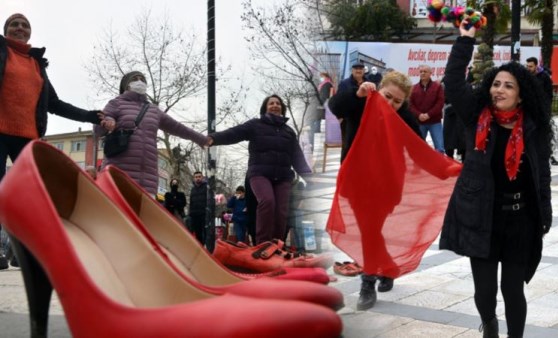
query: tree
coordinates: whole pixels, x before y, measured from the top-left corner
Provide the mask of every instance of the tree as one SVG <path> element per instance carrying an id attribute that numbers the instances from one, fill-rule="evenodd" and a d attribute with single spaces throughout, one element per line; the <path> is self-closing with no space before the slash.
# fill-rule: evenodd
<path id="1" fill-rule="evenodd" d="M 550 67 L 553 50 L 553 34 L 555 5 L 558 0 L 527 0 L 522 8 L 530 10 L 527 16 L 528 21 L 533 24 L 539 24 L 541 27 L 542 38 L 541 39 L 541 46 L 542 62 L 546 67 Z"/>
<path id="2" fill-rule="evenodd" d="M 355 2 L 351 2 L 344 0 L 333 0 L 327 3 L 326 9 L 327 17 L 331 25 L 331 35 L 335 38 L 345 40 L 391 41 L 392 36 L 397 36 L 401 37 L 412 29 L 416 27 L 416 20 L 400 9 L 395 0 L 369 0 L 360 5 Z"/>
<path id="3" fill-rule="evenodd" d="M 94 47 L 92 59 L 86 67 L 91 80 L 98 89 L 97 96 L 101 99 L 107 100 L 119 94 L 120 80 L 125 73 L 136 69 L 144 73 L 148 82 L 148 99 L 154 104 L 159 106 L 164 113 L 172 113 L 176 119 L 201 132 L 206 131 L 206 118 L 189 112 L 189 120 L 184 119 L 179 112 L 196 105 L 192 100 L 199 99 L 206 89 L 207 82 L 206 53 L 204 41 L 198 41 L 196 34 L 186 35 L 174 28 L 166 15 L 159 19 L 153 18 L 151 11 L 143 11 L 125 33 L 116 32 L 109 28 Z M 171 174 L 184 182 L 189 182 L 192 176 L 190 162 L 184 159 L 191 159 L 190 154 L 196 149 L 203 153 L 202 149 L 190 142 L 180 141 L 167 133 L 160 133 L 158 139 L 164 147 L 163 155 L 172 167 Z M 222 98 L 223 105 L 218 108 L 217 123 L 223 122 L 227 116 L 242 111 L 239 107 L 242 103 L 244 92 L 243 87 L 238 91 L 229 91 L 229 96 Z M 182 151 L 173 152 L 173 148 L 182 144 Z M 226 74 L 228 68 L 218 70 L 218 74 Z M 224 86 L 227 81 L 221 81 L 220 85 Z M 185 106 L 187 102 L 191 103 L 189 107 Z"/>
<path id="4" fill-rule="evenodd" d="M 293 126 L 299 138 L 310 122 L 319 121 L 317 108 L 323 104 L 318 88 L 318 76 L 320 71 L 326 71 L 336 78 L 339 70 L 338 63 L 329 62 L 322 56 L 327 54 L 327 45 L 322 44 L 324 15 L 322 8 L 323 1 L 315 0 L 284 0 L 264 8 L 254 5 L 252 0 L 243 1 L 244 11 L 242 18 L 247 34 L 247 40 L 251 47 L 251 56 L 254 61 L 252 69 L 262 78 L 262 88 L 266 96 L 273 93 L 280 95 L 285 100 L 290 118 L 289 123 Z"/>
<path id="5" fill-rule="evenodd" d="M 320 68 L 319 61 L 315 56 L 316 49 L 315 28 L 316 22 L 311 19 L 302 1 L 285 0 L 282 4 L 267 9 L 255 6 L 251 0 L 243 1 L 244 12 L 242 16 L 244 28 L 248 30 L 247 42 L 251 45 L 252 58 L 259 62 L 254 69 L 257 73 L 267 78 L 272 78 L 276 81 L 293 82 L 301 81 L 307 84 L 313 91 L 315 97 L 319 99 L 319 93 L 316 78 L 317 69 Z"/>

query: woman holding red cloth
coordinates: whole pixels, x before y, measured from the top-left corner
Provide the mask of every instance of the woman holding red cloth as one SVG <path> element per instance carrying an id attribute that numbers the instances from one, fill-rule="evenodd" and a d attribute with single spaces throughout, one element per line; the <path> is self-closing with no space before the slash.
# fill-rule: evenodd
<path id="1" fill-rule="evenodd" d="M 401 72 L 391 71 L 385 75 L 380 85 L 378 92 L 382 97 L 416 135 L 416 142 L 422 142 L 419 126 L 417 121 L 407 108 L 406 102 L 411 92 L 412 84 L 409 78 Z M 368 207 L 367 210 L 372 211 L 367 218 L 366 226 L 361 228 L 362 238 L 368 242 L 372 237 L 376 242 L 371 246 L 374 250 L 368 250 L 359 263 L 366 265 L 366 260 L 389 262 L 385 266 L 396 266 L 385 247 L 384 239 L 381 233 L 383 224 L 388 214 L 392 213 L 393 209 L 399 202 L 402 194 L 398 193 L 391 199 L 387 194 L 383 194 L 384 201 L 393 199 L 393 203 L 382 203 L 387 206 L 383 208 L 376 203 L 373 208 Z M 357 303 L 357 310 L 365 310 L 373 307 L 376 302 L 376 281 L 379 281 L 378 291 L 383 292 L 390 291 L 393 287 L 393 278 L 384 275 L 367 273 L 366 268 L 361 277 L 362 281 L 359 299 Z M 376 90 L 376 85 L 372 82 L 364 82 L 360 86 L 356 94 L 340 92 L 332 97 L 329 102 L 329 107 L 333 112 L 346 110 L 353 111 L 364 111 L 368 94 Z M 370 143 L 361 139 L 360 144 L 364 144 L 368 147 Z M 360 169 L 368 167 L 361 161 L 356 161 L 361 164 Z M 337 245 L 346 252 L 358 260 L 341 245 Z M 347 165 L 338 175 L 343 176 Z M 390 191 L 399 191 L 403 189 L 394 189 L 391 185 Z M 349 170 L 352 175 L 356 174 L 354 168 Z M 384 164 L 385 169 L 390 172 L 389 165 Z M 330 219 L 332 223 L 336 217 L 331 214 Z M 338 181 L 338 192 L 342 190 Z M 374 148 L 368 148 L 371 153 Z M 380 226 L 371 226 L 376 223 Z M 377 175 L 382 176 L 384 181 L 385 175 Z M 370 190 L 380 190 L 371 188 Z M 359 129 L 364 127 L 360 125 Z"/>
<path id="2" fill-rule="evenodd" d="M 527 69 L 515 62 L 510 62 L 492 70 L 485 75 L 481 86 L 474 91 L 465 83 L 464 72 L 471 59 L 475 41 L 475 28 L 465 29 L 466 21 L 460 27 L 461 35 L 453 46 L 446 69 L 444 81 L 448 99 L 466 126 L 466 150 L 467 154 L 461 174 L 456 184 L 446 212 L 440 242 L 440 248 L 451 250 L 458 254 L 470 257 L 472 272 L 475 288 L 475 303 L 482 320 L 483 337 L 498 337 L 498 322 L 496 315 L 498 280 L 498 264 L 502 264 L 501 285 L 509 337 L 523 337 L 527 308 L 524 292 L 524 282 L 529 282 L 534 274 L 542 255 L 542 239 L 552 223 L 549 163 L 553 136 L 550 113 L 545 106 L 544 94 L 541 87 Z"/>

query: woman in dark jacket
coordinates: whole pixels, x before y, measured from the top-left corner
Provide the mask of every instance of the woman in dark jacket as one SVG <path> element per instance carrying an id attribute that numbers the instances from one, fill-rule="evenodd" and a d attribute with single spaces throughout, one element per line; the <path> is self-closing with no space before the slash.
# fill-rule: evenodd
<path id="1" fill-rule="evenodd" d="M 460 28 L 461 35 L 453 46 L 445 72 L 445 82 L 448 99 L 465 124 L 467 157 L 446 211 L 439 248 L 451 250 L 458 254 L 470 257 L 475 289 L 475 302 L 483 323 L 484 337 L 498 337 L 498 322 L 496 316 L 496 305 L 498 265 L 502 264 L 501 285 L 509 337 L 522 337 L 525 325 L 527 306 L 524 294 L 524 282 L 529 282 L 534 275 L 542 254 L 542 237 L 548 231 L 552 221 L 549 160 L 553 135 L 550 115 L 545 106 L 542 88 L 528 70 L 516 62 L 507 63 L 486 73 L 481 85 L 473 91 L 465 82 L 464 73 L 473 53 L 475 28 L 464 29 L 465 22 Z"/>
<path id="2" fill-rule="evenodd" d="M 285 123 L 289 120 L 285 117 L 286 107 L 281 98 L 275 94 L 264 99 L 260 111 L 260 118 L 250 120 L 242 124 L 221 132 L 210 134 L 210 145 L 224 145 L 233 144 L 243 141 L 248 141 L 249 156 L 247 177 L 253 192 L 258 202 L 256 218 L 256 244 L 275 239 L 282 239 L 286 231 L 290 190 L 294 174 L 291 168 L 294 168 L 299 175 L 310 174 L 311 170 L 304 157 L 294 130 Z"/>

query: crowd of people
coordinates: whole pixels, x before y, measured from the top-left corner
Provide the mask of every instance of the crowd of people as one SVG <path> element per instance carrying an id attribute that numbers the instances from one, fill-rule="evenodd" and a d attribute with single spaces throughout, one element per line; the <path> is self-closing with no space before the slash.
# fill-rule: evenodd
<path id="1" fill-rule="evenodd" d="M 550 164 L 556 164 L 552 156 L 554 137 L 551 109 L 553 90 L 549 75 L 535 58 L 528 58 L 525 65 L 515 62 L 506 63 L 489 71 L 475 88 L 467 83 L 467 68 L 471 62 L 475 40 L 475 27 L 466 28 L 464 22 L 448 60 L 443 81 L 434 81 L 430 65 L 420 65 L 418 82 L 413 84 L 408 76 L 397 70 L 379 70 L 377 66 L 357 61 L 351 65 L 351 75 L 337 85 L 327 71 L 320 72 L 319 107 L 326 107 L 338 118 L 342 134 L 341 166 L 345 164 L 351 151 L 363 139 L 358 137 L 365 114 L 374 114 L 374 109 L 365 110 L 368 98 L 375 91 L 415 135 L 414 142 L 425 142 L 429 134 L 437 156 L 456 157 L 463 165 L 448 203 L 441 231 L 440 248 L 469 257 L 475 290 L 474 297 L 485 337 L 497 337 L 496 299 L 498 288 L 498 269 L 501 264 L 501 287 L 509 337 L 523 337 L 527 311 L 524 287 L 533 277 L 542 255 L 542 237 L 549 231 L 552 221 L 550 198 Z M 147 99 L 149 85 L 144 74 L 135 70 L 125 73 L 120 81 L 119 95 L 109 101 L 102 110 L 83 110 L 60 100 L 47 75 L 44 51 L 28 44 L 31 34 L 31 24 L 23 14 L 14 14 L 6 20 L 0 42 L 0 179 L 4 177 L 8 156 L 14 163 L 26 144 L 45 135 L 48 112 L 78 121 L 93 123 L 96 135 L 104 137 L 118 130 L 130 130 L 125 151 L 105 157 L 102 167 L 115 166 L 127 174 L 153 197 L 157 194 L 159 182 L 158 169 L 157 131 L 161 130 L 204 147 L 222 146 L 248 141 L 248 159 L 245 184 L 237 187 L 227 203 L 232 215 L 236 240 L 256 246 L 269 241 L 287 239 L 289 207 L 295 177 L 307 178 L 313 172 L 306 160 L 297 137 L 286 116 L 287 106 L 280 96 L 273 94 L 263 100 L 257 117 L 223 131 L 204 135 L 177 121 Z M 201 169 L 193 172 L 191 190 L 186 194 L 177 178 L 170 179 L 163 206 L 190 230 L 202 246 L 208 241 L 207 220 L 208 185 Z M 387 275 L 367 273 L 366 263 L 389 253 L 379 248 L 373 257 L 363 256 L 360 294 L 356 309 L 365 310 L 375 306 L 378 292 L 389 292 L 394 286 L 394 278 Z M 4 235 L 2 246 L 12 266 L 19 266 Z M 0 251 L 0 269 L 8 268 L 8 261 Z M 367 235 L 382 238 L 381 230 Z M 87 169 L 95 179 L 96 167 Z M 324 117 L 318 114 L 318 122 Z"/>

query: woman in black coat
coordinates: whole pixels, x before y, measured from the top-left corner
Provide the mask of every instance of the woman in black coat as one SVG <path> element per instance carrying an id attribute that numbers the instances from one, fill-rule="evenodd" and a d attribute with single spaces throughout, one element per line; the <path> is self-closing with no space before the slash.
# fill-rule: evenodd
<path id="1" fill-rule="evenodd" d="M 440 242 L 440 248 L 451 250 L 458 254 L 470 257 L 475 289 L 475 302 L 483 323 L 484 337 L 498 337 L 498 322 L 496 316 L 496 305 L 498 265 L 502 264 L 501 285 L 509 337 L 522 337 L 525 325 L 527 306 L 524 294 L 524 283 L 531 280 L 541 259 L 543 235 L 548 231 L 552 221 L 549 160 L 553 135 L 550 114 L 546 108 L 542 89 L 534 77 L 519 63 L 511 62 L 494 69 L 485 74 L 481 85 L 474 90 L 465 84 L 464 72 L 471 59 L 475 41 L 475 28 L 465 29 L 463 23 L 460 28 L 461 35 L 453 46 L 448 62 L 444 80 L 449 101 L 464 122 L 466 130 L 466 157 L 461 174 L 457 181 L 446 212 Z"/>

